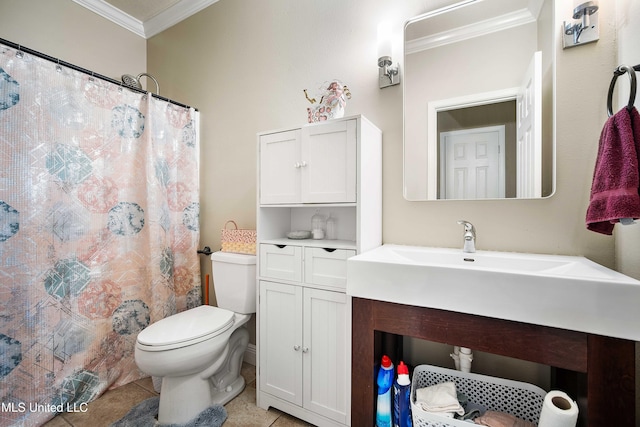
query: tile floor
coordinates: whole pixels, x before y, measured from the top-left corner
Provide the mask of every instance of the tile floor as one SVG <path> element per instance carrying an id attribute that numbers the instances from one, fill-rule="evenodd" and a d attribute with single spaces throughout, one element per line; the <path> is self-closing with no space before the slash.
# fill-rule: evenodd
<path id="1" fill-rule="evenodd" d="M 107 427 L 124 416 L 131 408 L 146 399 L 157 395 L 153 388 L 151 378 L 146 378 L 106 392 L 96 400 L 88 404 L 87 412 L 67 413 L 60 414 L 45 424 L 44 427 Z M 244 391 L 234 399 L 225 405 L 228 416 L 223 427 L 286 427 L 309 426 L 311 425 L 273 408 L 266 411 L 256 406 L 256 380 L 255 366 L 245 363 L 242 368 L 242 374 L 247 384 Z"/>

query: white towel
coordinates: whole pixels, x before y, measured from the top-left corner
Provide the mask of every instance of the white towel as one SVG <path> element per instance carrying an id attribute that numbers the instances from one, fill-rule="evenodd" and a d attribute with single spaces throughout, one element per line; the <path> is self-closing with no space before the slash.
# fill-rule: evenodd
<path id="1" fill-rule="evenodd" d="M 427 412 L 436 413 L 443 415 L 452 417 L 454 413 L 464 416 L 464 411 L 457 398 L 455 383 L 451 382 L 447 382 L 432 386 L 416 389 L 416 404 L 422 409 Z"/>

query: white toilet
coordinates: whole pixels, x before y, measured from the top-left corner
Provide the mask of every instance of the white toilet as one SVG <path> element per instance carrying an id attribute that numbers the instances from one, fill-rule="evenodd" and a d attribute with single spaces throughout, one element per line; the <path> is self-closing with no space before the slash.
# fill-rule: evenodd
<path id="1" fill-rule="evenodd" d="M 185 423 L 213 404 L 225 404 L 236 396 L 244 389 L 245 383 L 240 371 L 249 336 L 244 325 L 256 310 L 256 256 L 221 252 L 211 254 L 215 291 L 218 307 L 204 305 L 170 316 L 151 325 L 138 334 L 135 351 L 135 361 L 141 371 L 153 376 L 162 377 L 158 421 L 163 424 L 178 424 Z"/>

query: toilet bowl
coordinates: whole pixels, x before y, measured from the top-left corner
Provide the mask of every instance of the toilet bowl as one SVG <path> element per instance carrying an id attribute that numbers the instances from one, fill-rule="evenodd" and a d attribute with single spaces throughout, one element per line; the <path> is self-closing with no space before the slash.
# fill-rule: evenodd
<path id="1" fill-rule="evenodd" d="M 240 373 L 243 357 L 249 341 L 249 334 L 244 326 L 255 310 L 255 256 L 217 252 L 212 254 L 214 285 L 219 307 L 201 306 L 173 315 L 154 323 L 139 333 L 136 341 L 135 360 L 140 370 L 152 376 L 162 378 L 158 419 L 161 424 L 181 424 L 193 419 L 201 412 L 214 404 L 225 404 L 244 390 L 245 382 Z"/>

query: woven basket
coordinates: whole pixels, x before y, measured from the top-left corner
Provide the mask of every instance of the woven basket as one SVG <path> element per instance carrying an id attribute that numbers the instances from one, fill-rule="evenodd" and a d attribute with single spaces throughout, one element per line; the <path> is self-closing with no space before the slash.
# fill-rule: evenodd
<path id="1" fill-rule="evenodd" d="M 224 227 L 221 231 L 221 243 L 223 252 L 229 252 L 255 255 L 256 251 L 256 230 L 246 229 L 239 229 L 236 222 L 232 220 L 226 222 Z M 230 229 L 226 227 L 231 224 L 236 228 Z"/>

